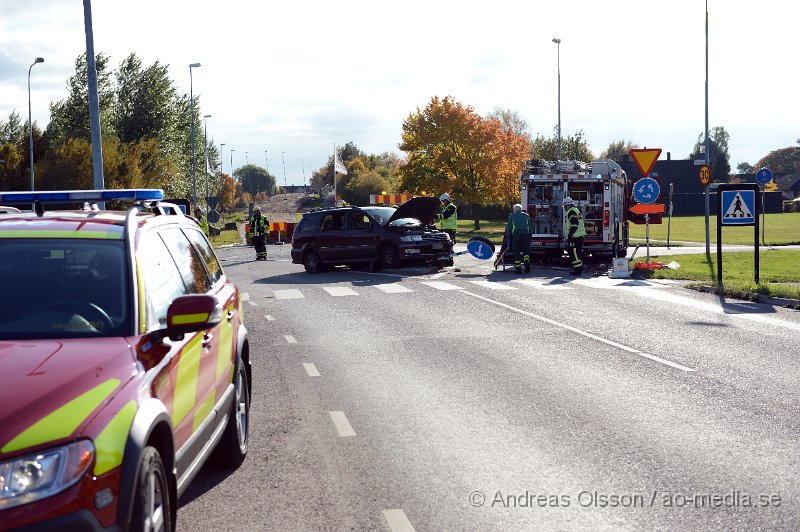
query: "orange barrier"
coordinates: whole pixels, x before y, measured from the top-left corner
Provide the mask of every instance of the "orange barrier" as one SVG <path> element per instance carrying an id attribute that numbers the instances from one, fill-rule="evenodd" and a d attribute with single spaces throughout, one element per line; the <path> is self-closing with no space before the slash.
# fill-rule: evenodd
<path id="1" fill-rule="evenodd" d="M 286 241 L 291 240 L 296 223 L 286 222 L 269 222 L 269 240 Z"/>
<path id="2" fill-rule="evenodd" d="M 666 267 L 665 263 L 652 261 L 648 261 L 646 262 L 638 262 L 633 264 L 633 269 L 652 269 L 650 270 L 658 269 L 662 269 Z"/>
<path id="3" fill-rule="evenodd" d="M 384 205 L 399 205 L 415 197 L 411 194 L 371 194 L 370 197 L 370 204 L 373 205 L 383 204 Z"/>

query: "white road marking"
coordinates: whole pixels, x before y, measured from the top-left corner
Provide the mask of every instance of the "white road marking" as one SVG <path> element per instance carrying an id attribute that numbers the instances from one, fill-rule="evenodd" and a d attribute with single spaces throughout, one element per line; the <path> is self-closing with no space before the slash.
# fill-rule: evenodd
<path id="1" fill-rule="evenodd" d="M 398 283 L 388 283 L 384 284 L 379 284 L 374 286 L 383 292 L 388 294 L 413 292 L 412 290 L 403 286 Z"/>
<path id="2" fill-rule="evenodd" d="M 571 290 L 572 288 L 565 283 L 551 283 L 551 281 L 540 280 L 534 279 L 515 279 L 513 282 L 519 283 L 525 285 L 534 287 L 539 289 L 550 290 Z"/>
<path id="3" fill-rule="evenodd" d="M 415 532 L 415 530 L 402 509 L 388 509 L 383 511 L 383 515 L 387 522 L 389 527 L 392 532 Z"/>
<path id="4" fill-rule="evenodd" d="M 447 275 L 447 272 L 439 272 L 428 277 L 428 279 L 433 280 L 435 280 Z"/>
<path id="5" fill-rule="evenodd" d="M 248 301 L 250 298 L 249 293 L 245 292 L 241 292 L 241 300 L 244 301 Z"/>
<path id="6" fill-rule="evenodd" d="M 331 411 L 329 413 L 332 420 L 338 432 L 340 437 L 349 437 L 356 436 L 356 434 L 343 411 Z"/>
<path id="7" fill-rule="evenodd" d="M 450 283 L 439 281 L 421 281 L 421 284 L 429 286 L 438 290 L 463 290 L 463 288 L 459 286 Z"/>
<path id="8" fill-rule="evenodd" d="M 500 282 L 484 280 L 471 280 L 470 283 L 487 288 L 495 290 L 516 290 L 516 288 L 505 284 Z"/>
<path id="9" fill-rule="evenodd" d="M 296 289 L 284 289 L 280 290 L 274 290 L 274 295 L 276 300 L 302 299 L 305 297 L 300 290 Z"/>
<path id="10" fill-rule="evenodd" d="M 303 363 L 303 365 L 309 377 L 320 377 L 321 375 L 314 364 L 312 363 Z"/>
<path id="11" fill-rule="evenodd" d="M 258 306 L 258 304 L 256 302 L 249 300 L 246 302 L 251 306 Z"/>
<path id="12" fill-rule="evenodd" d="M 360 295 L 349 287 L 342 287 L 336 286 L 338 287 L 323 287 L 325 291 L 326 291 L 332 296 L 356 296 Z"/>
<path id="13" fill-rule="evenodd" d="M 578 278 L 571 281 L 572 283 L 593 288 L 615 289 L 626 288 L 666 288 L 666 285 L 651 282 L 651 281 L 632 279 L 612 279 L 608 277 L 602 276 L 601 277 L 585 278 Z"/>
<path id="14" fill-rule="evenodd" d="M 273 316 L 269 315 L 265 315 L 264 317 L 265 317 L 267 321 L 275 321 L 275 318 Z"/>
<path id="15" fill-rule="evenodd" d="M 285 338 L 288 344 L 296 344 L 298 343 L 296 339 L 291 335 L 285 335 Z"/>
<path id="16" fill-rule="evenodd" d="M 576 328 L 523 310 L 476 294 L 464 291 L 464 293 L 482 300 L 541 321 L 570 331 L 586 337 L 617 348 L 649 359 L 683 371 L 690 372 L 696 371 L 696 369 L 687 367 L 677 363 L 643 352 L 639 350 Z"/>

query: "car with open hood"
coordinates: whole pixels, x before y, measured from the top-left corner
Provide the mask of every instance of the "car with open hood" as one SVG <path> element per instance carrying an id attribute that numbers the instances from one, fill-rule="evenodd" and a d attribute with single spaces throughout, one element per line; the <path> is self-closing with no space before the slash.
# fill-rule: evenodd
<path id="1" fill-rule="evenodd" d="M 448 235 L 433 225 L 433 219 L 439 207 L 438 198 L 423 196 L 410 199 L 399 207 L 371 206 L 358 207 L 352 206 L 317 210 L 305 213 L 294 231 L 291 254 L 293 263 L 302 264 L 307 272 L 315 273 L 326 267 L 341 265 L 367 265 L 389 269 L 398 268 L 411 262 L 441 266 L 452 263 L 453 243 Z"/>
<path id="2" fill-rule="evenodd" d="M 208 458 L 229 466 L 239 465 L 247 455 L 251 374 L 249 346 L 238 289 L 226 276 L 199 224 L 173 204 L 161 202 L 161 190 L 125 190 L 0 193 L 0 213 L 0 270 L 5 281 L 0 290 L 0 508 L 0 530 L 175 530 L 178 498 Z M 99 210 L 100 201 L 134 203 L 128 210 Z M 70 206 L 70 210 L 50 208 L 53 201 Z"/>

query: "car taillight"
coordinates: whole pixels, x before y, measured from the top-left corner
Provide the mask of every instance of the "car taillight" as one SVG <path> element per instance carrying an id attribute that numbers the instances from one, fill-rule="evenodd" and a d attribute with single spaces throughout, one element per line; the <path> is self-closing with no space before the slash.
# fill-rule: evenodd
<path id="1" fill-rule="evenodd" d="M 604 210 L 604 227 L 606 227 L 609 225 L 610 217 L 610 211 L 608 210 Z"/>

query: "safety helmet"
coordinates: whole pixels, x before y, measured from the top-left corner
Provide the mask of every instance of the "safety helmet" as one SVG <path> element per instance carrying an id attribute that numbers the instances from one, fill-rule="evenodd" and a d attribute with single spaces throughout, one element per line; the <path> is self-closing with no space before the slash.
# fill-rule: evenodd
<path id="1" fill-rule="evenodd" d="M 449 194 L 445 193 L 442 193 L 440 197 L 440 201 L 450 201 L 450 197 Z"/>
<path id="2" fill-rule="evenodd" d="M 255 213 L 255 211 L 261 212 L 259 211 L 261 211 L 260 207 L 256 205 L 256 207 L 255 205 L 253 209 Z"/>
<path id="3" fill-rule="evenodd" d="M 563 200 L 562 205 L 566 206 L 567 205 L 574 205 L 574 202 L 572 198 L 570 197 L 565 197 Z"/>

